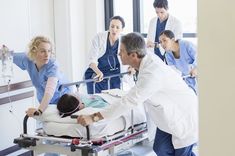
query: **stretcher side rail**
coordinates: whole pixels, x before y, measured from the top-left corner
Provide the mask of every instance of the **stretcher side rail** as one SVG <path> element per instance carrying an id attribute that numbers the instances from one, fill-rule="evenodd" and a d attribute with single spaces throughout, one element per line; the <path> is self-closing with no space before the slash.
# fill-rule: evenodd
<path id="1" fill-rule="evenodd" d="M 132 128 L 130 127 L 127 131 L 126 129 L 124 134 L 124 132 L 119 134 L 115 137 L 114 138 L 110 137 L 106 141 L 97 144 L 92 142 L 91 140 L 79 140 L 80 144 L 75 144 L 73 140 L 75 139 L 66 139 L 58 138 L 58 142 L 59 141 L 71 144 L 70 145 L 70 150 L 73 152 L 77 151 L 75 150 L 79 150 L 83 153 L 81 154 L 87 156 L 93 153 L 98 153 L 102 151 L 109 150 L 114 147 L 121 145 L 121 144 L 129 141 L 134 142 L 130 140 L 138 140 L 135 142 L 141 142 L 139 141 L 143 140 L 147 138 L 145 137 L 140 136 L 143 135 L 146 131 L 147 133 L 147 126 L 145 122 L 145 125 L 141 124 L 136 125 L 134 131 L 134 133 Z M 24 119 L 24 134 L 21 135 L 20 138 L 14 139 L 14 143 L 19 145 L 19 147 L 24 148 L 33 147 L 37 146 L 37 142 L 41 139 L 45 139 L 47 137 L 41 136 L 32 136 L 27 134 L 27 121 L 29 117 L 29 116 L 26 115 Z M 53 140 L 56 141 L 56 138 Z M 139 127 L 143 126 L 142 127 L 142 128 Z M 84 141 L 84 143 L 81 142 Z"/>
<path id="2" fill-rule="evenodd" d="M 73 140 L 78 138 L 71 139 L 57 138 L 53 137 L 41 136 L 28 135 L 27 132 L 27 121 L 29 117 L 29 116 L 26 115 L 24 119 L 24 134 L 21 135 L 20 138 L 15 139 L 13 143 L 18 144 L 18 146 L 22 148 L 26 148 L 34 151 L 38 149 L 44 145 L 37 143 L 41 141 L 39 140 L 47 139 L 55 141 L 59 141 L 62 143 L 66 143 L 70 149 L 71 153 L 69 154 L 74 155 L 78 152 L 82 152 L 80 153 L 84 156 L 89 156 L 93 155 L 100 156 L 104 153 L 113 153 L 122 151 L 126 149 L 132 145 L 141 141 L 147 138 L 146 134 L 147 132 L 147 126 L 146 122 L 138 124 L 134 126 L 134 133 L 132 127 L 129 128 L 129 129 L 115 135 L 115 137 L 111 136 L 112 137 L 104 137 L 107 138 L 104 142 L 98 143 L 97 144 L 92 141 L 94 140 L 87 140 L 88 138 L 84 140 L 79 140 L 79 142 L 77 145 Z M 67 147 L 57 146 L 58 148 L 63 149 L 64 153 L 66 151 L 68 152 L 68 148 L 67 151 L 66 148 Z M 53 146 L 49 146 L 47 149 L 51 147 Z"/>
<path id="3" fill-rule="evenodd" d="M 79 88 L 81 84 L 93 82 L 97 81 L 97 79 L 88 79 L 86 80 L 80 81 L 69 83 L 62 84 L 59 86 L 59 90 L 60 90 L 64 87 L 67 87 L 75 85 L 77 89 L 78 88 Z M 124 73 L 115 74 L 108 76 L 103 77 L 103 80 L 107 79 L 110 80 L 111 78 L 118 77 L 122 78 L 124 75 L 129 74 L 131 73 L 129 72 L 122 72 Z M 135 82 L 135 76 L 133 76 L 134 80 Z"/>
<path id="4" fill-rule="evenodd" d="M 36 146 L 36 142 L 37 140 L 36 138 L 26 137 L 23 135 L 27 134 L 27 123 L 29 116 L 27 115 L 25 115 L 23 122 L 23 134 L 21 134 L 19 138 L 14 139 L 13 143 L 17 144 L 20 146 L 18 147 L 23 147 L 23 148 L 32 146 Z M 34 114 L 36 116 L 40 115 L 38 114 L 40 113 L 36 111 Z"/>
<path id="5" fill-rule="evenodd" d="M 98 153 L 101 151 L 104 151 L 122 144 L 125 143 L 129 142 L 129 141 L 133 143 L 134 142 L 139 142 L 147 138 L 147 125 L 144 126 L 146 127 L 139 129 L 138 128 L 133 132 L 132 133 L 132 129 L 126 130 L 125 135 L 124 133 L 122 137 L 119 137 L 115 139 L 110 140 L 102 144 L 98 145 L 86 146 L 80 146 L 79 144 L 77 145 L 73 143 L 70 145 L 71 151 L 81 150 L 86 153 Z M 143 137 L 144 133 L 146 136 Z M 89 154 L 85 154 L 87 155 Z"/>

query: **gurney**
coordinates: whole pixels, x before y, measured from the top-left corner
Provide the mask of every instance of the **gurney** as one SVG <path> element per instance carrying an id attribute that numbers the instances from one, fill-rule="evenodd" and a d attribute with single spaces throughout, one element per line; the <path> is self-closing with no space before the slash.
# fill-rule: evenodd
<path id="1" fill-rule="evenodd" d="M 81 110 L 75 113 L 71 117 L 60 118 L 58 111 L 55 106 L 50 106 L 41 116 L 35 117 L 38 120 L 43 122 L 43 130 L 32 135 L 27 133 L 27 124 L 28 116 L 25 116 L 23 126 L 24 130 L 20 137 L 15 139 L 14 143 L 18 144 L 20 147 L 25 148 L 31 150 L 32 155 L 38 155 L 42 153 L 56 153 L 68 155 L 75 155 L 88 156 L 97 155 L 95 156 L 104 155 L 114 155 L 120 152 L 129 148 L 137 143 L 141 142 L 147 138 L 147 129 L 146 118 L 143 106 L 141 106 L 128 113 L 123 115 L 120 117 L 113 120 L 102 120 L 89 126 L 84 127 L 76 123 L 76 119 L 71 119 L 77 117 L 77 115 L 86 114 L 91 114 L 101 110 L 103 108 L 96 108 L 88 107 Z M 108 103 L 112 104 L 112 100 L 116 100 L 121 97 L 124 93 L 123 92 L 119 93 L 115 90 L 107 91 L 101 95 Z M 53 142 L 53 144 L 47 144 L 48 141 Z"/>

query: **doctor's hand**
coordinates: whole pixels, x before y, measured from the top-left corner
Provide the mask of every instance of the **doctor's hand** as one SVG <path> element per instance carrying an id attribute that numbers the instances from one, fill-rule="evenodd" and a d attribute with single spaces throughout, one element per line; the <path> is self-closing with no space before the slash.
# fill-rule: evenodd
<path id="1" fill-rule="evenodd" d="M 98 82 L 102 81 L 104 76 L 102 72 L 100 71 L 99 71 L 95 74 L 97 75 L 93 78 L 97 80 L 95 81 Z"/>
<path id="2" fill-rule="evenodd" d="M 9 48 L 5 45 L 3 44 L 2 46 L 0 43 L 0 59 L 3 55 L 4 57 L 8 51 L 9 53 Z"/>
<path id="3" fill-rule="evenodd" d="M 190 72 L 191 77 L 196 77 L 197 75 L 197 68 L 193 68 Z"/>
<path id="4" fill-rule="evenodd" d="M 129 66 L 128 69 L 129 75 L 133 75 L 137 72 L 136 71 L 133 67 Z"/>
<path id="5" fill-rule="evenodd" d="M 89 115 L 81 115 L 77 117 L 77 123 L 82 125 L 83 126 L 87 126 L 93 123 L 92 117 Z"/>
<path id="6" fill-rule="evenodd" d="M 151 41 L 147 41 L 147 48 L 159 48 L 159 43 L 155 42 L 155 43 Z"/>

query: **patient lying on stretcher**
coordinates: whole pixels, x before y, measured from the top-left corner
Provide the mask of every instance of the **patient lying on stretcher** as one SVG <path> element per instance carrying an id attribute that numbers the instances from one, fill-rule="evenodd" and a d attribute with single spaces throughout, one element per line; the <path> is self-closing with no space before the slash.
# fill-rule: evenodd
<path id="1" fill-rule="evenodd" d="M 57 104 L 57 108 L 61 117 L 65 117 L 69 116 L 78 111 L 86 107 L 101 108 L 102 108 L 108 105 L 108 103 L 101 97 L 97 95 L 83 95 L 78 93 L 76 94 L 64 94 L 59 100 Z"/>
<path id="2" fill-rule="evenodd" d="M 62 96 L 57 105 L 51 105 L 45 110 L 41 116 L 35 117 L 37 120 L 42 121 L 43 129 L 47 135 L 61 136 L 82 137 L 86 136 L 86 129 L 83 125 L 77 124 L 77 119 L 71 119 L 69 115 L 88 115 L 100 111 L 105 107 L 113 104 L 116 100 L 120 100 L 125 93 L 125 92 L 119 89 L 112 89 L 99 94 L 91 95 L 83 95 L 78 93 L 76 94 L 66 94 Z M 146 118 L 144 110 L 142 106 L 134 110 L 134 119 L 132 122 L 131 115 L 131 111 L 118 118 L 111 120 L 105 120 L 97 122 L 89 126 L 90 128 L 90 132 L 91 138 L 98 138 L 104 136 L 111 135 L 119 131 L 125 130 L 129 128 L 132 123 L 137 124 L 145 122 Z"/>

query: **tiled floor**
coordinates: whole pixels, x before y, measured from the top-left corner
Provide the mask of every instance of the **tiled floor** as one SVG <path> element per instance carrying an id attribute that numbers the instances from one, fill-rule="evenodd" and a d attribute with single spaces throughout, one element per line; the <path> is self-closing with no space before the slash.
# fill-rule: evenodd
<path id="1" fill-rule="evenodd" d="M 145 142 L 143 143 L 141 143 L 136 145 L 130 149 L 119 154 L 116 156 L 156 156 L 156 155 L 152 149 L 152 144 L 154 143 Z"/>
<path id="2" fill-rule="evenodd" d="M 117 155 L 118 156 L 157 156 L 152 149 L 153 143 L 144 142 L 143 144 L 138 144 L 133 147 L 132 148 Z M 193 150 L 196 155 L 197 156 L 199 156 L 198 151 L 198 146 L 195 146 Z"/>

